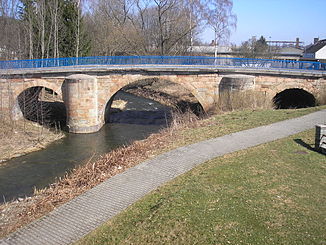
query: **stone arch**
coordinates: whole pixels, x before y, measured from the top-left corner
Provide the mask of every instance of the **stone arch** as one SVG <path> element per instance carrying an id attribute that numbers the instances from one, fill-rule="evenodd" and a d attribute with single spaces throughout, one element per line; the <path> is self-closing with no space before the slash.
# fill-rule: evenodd
<path id="1" fill-rule="evenodd" d="M 299 91 L 301 90 L 310 94 L 316 99 L 317 97 L 318 92 L 316 87 L 314 87 L 313 83 L 310 83 L 305 81 L 293 79 L 291 79 L 278 84 L 279 85 L 274 86 L 271 92 L 269 95 L 270 100 L 277 109 L 277 107 L 275 104 L 275 100 L 279 94 L 285 91 Z"/>
<path id="2" fill-rule="evenodd" d="M 274 96 L 272 100 L 273 102 L 274 108 L 279 109 L 285 109 L 300 108 L 313 107 L 315 106 L 317 101 L 315 96 L 311 93 L 304 89 L 300 88 L 290 88 L 282 91 L 278 93 Z"/>
<path id="3" fill-rule="evenodd" d="M 46 80 L 42 79 L 36 79 L 34 80 L 25 80 L 18 85 L 15 86 L 11 93 L 12 101 L 11 112 L 14 120 L 17 120 L 23 117 L 23 113 L 21 110 L 18 99 L 19 97 L 23 92 L 33 88 L 41 87 L 44 88 L 49 89 L 55 92 L 60 97 L 62 97 L 61 87 L 61 83 L 60 85 L 56 83 L 47 82 Z"/>
<path id="4" fill-rule="evenodd" d="M 172 76 L 168 75 L 166 76 L 135 76 L 134 78 L 130 79 L 131 78 L 124 80 L 126 79 L 121 78 L 121 81 L 120 86 L 115 86 L 112 88 L 110 88 L 110 93 L 106 96 L 104 100 L 101 100 L 105 103 L 100 104 L 99 107 L 99 111 L 100 121 L 104 121 L 104 116 L 106 112 L 105 110 L 109 104 L 113 101 L 114 97 L 120 90 L 129 85 L 135 83 L 145 80 L 150 79 L 154 79 L 166 81 L 176 84 L 177 84 L 183 87 L 197 99 L 199 103 L 205 111 L 208 111 L 209 107 L 209 105 L 205 99 L 205 97 L 201 95 L 199 90 L 189 82 L 180 82 L 180 79 L 178 79 L 178 76 Z M 183 81 L 187 79 L 187 77 L 183 75 Z"/>
<path id="5" fill-rule="evenodd" d="M 13 91 L 13 98 L 15 102 L 17 98 L 23 91 L 24 91 L 30 88 L 35 87 L 44 87 L 52 90 L 61 96 L 62 94 L 61 89 L 62 83 L 58 84 L 58 83 L 49 82 L 43 79 L 36 79 L 32 80 L 24 80 L 20 85 L 16 85 Z"/>
<path id="6" fill-rule="evenodd" d="M 255 90 L 264 92 L 267 100 L 272 101 L 275 96 L 279 93 L 287 89 L 302 89 L 310 93 L 316 97 L 319 92 L 319 88 L 321 81 L 314 79 L 295 77 L 279 76 L 265 75 L 260 76 L 256 76 L 255 81 Z"/>
<path id="7" fill-rule="evenodd" d="M 275 95 L 283 91 L 290 89 L 301 89 L 306 91 L 310 93 L 316 97 L 316 89 L 312 86 L 308 86 L 308 85 L 301 82 L 295 82 L 297 83 L 286 84 L 282 84 L 273 88 L 272 98 L 273 97 L 277 96 Z"/>

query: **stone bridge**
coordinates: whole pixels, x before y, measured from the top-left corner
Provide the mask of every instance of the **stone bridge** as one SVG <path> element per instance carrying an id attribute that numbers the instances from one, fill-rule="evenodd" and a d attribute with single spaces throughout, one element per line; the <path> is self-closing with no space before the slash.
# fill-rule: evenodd
<path id="1" fill-rule="evenodd" d="M 183 86 L 192 93 L 207 112 L 214 109 L 219 99 L 219 95 L 222 90 L 247 90 L 262 91 L 270 101 L 277 94 L 285 90 L 295 88 L 302 89 L 317 97 L 326 88 L 326 73 L 318 71 L 280 70 L 268 70 L 249 68 L 227 68 L 161 65 L 154 66 L 140 65 L 135 66 L 126 65 L 124 66 L 94 66 L 58 68 L 0 70 L 0 96 L 1 110 L 10 112 L 13 118 L 18 119 L 22 114 L 18 102 L 18 96 L 27 89 L 34 87 L 44 87 L 52 90 L 62 97 L 67 110 L 67 124 L 70 132 L 77 133 L 89 133 L 98 131 L 105 122 L 105 109 L 117 92 L 128 84 L 150 78 L 166 80 Z"/>

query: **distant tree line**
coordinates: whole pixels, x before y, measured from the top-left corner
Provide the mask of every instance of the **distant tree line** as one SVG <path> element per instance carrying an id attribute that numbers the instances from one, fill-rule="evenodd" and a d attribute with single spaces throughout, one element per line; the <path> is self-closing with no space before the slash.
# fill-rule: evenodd
<path id="1" fill-rule="evenodd" d="M 8 59 L 74 57 L 94 55 L 144 55 L 148 54 L 171 55 L 188 54 L 190 46 L 199 41 L 199 36 L 205 27 L 209 27 L 214 31 L 216 45 L 228 39 L 230 32 L 236 25 L 236 17 L 232 11 L 232 0 L 0 0 L 0 59 Z"/>
<path id="2" fill-rule="evenodd" d="M 271 48 L 268 44 L 265 37 L 263 36 L 262 36 L 258 39 L 255 37 L 250 38 L 250 39 L 241 43 L 240 47 L 234 49 L 234 51 L 238 52 L 239 56 L 247 58 L 272 58 L 274 54 L 273 50 Z"/>

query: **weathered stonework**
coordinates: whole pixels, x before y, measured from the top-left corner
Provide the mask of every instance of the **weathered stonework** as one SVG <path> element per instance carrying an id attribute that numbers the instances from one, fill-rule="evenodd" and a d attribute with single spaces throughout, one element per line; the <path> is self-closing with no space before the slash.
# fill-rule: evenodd
<path id="1" fill-rule="evenodd" d="M 129 84 L 137 81 L 152 78 L 170 81 L 179 84 L 189 90 L 197 99 L 206 112 L 214 108 L 218 102 L 220 90 L 224 89 L 239 90 L 252 90 L 265 92 L 266 98 L 270 100 L 278 93 L 286 89 L 295 88 L 300 88 L 312 93 L 316 98 L 320 90 L 326 88 L 326 83 L 325 76 L 320 77 L 288 76 L 278 74 L 266 75 L 258 74 L 242 75 L 236 72 L 235 73 L 229 72 L 228 74 L 209 71 L 205 72 L 195 71 L 185 71 L 179 72 L 173 71 L 140 71 L 135 69 L 133 70 L 89 72 L 86 70 L 78 71 L 89 75 L 78 74 L 73 76 L 73 72 L 62 71 L 57 73 L 38 73 L 25 76 L 8 75 L 6 79 L 0 79 L 0 96 L 1 110 L 10 112 L 16 120 L 22 116 L 18 105 L 17 98 L 23 91 L 29 88 L 37 86 L 45 87 L 51 89 L 60 96 L 62 96 L 67 109 L 67 121 L 70 132 L 79 133 L 89 133 L 98 131 L 105 122 L 105 109 L 109 101 L 120 89 Z"/>
<path id="2" fill-rule="evenodd" d="M 98 110 L 98 89 L 97 78 L 92 76 L 79 74 L 77 75 L 72 75 L 66 78 L 62 86 L 62 94 L 63 100 L 66 106 L 67 114 L 67 125 L 69 129 L 69 132 L 76 133 L 91 133 L 96 132 L 103 126 L 103 122 L 99 121 Z"/>
<path id="3" fill-rule="evenodd" d="M 219 85 L 219 88 L 220 92 L 227 91 L 237 91 L 254 90 L 255 86 L 255 78 L 254 76 L 246 75 L 226 75 L 225 77 L 224 75 Z"/>
<path id="4" fill-rule="evenodd" d="M 321 88 L 326 85 L 326 79 L 320 79 L 298 78 L 281 77 L 271 76 L 256 76 L 255 81 L 255 90 L 265 92 L 269 99 L 272 99 L 276 94 L 281 92 L 287 89 L 297 88 L 305 90 L 313 95 L 317 98 Z"/>

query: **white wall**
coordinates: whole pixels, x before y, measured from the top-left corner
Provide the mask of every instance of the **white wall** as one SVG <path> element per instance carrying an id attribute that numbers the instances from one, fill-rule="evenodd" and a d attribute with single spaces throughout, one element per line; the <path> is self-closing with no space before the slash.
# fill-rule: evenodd
<path id="1" fill-rule="evenodd" d="M 317 51 L 316 53 L 316 57 L 314 58 L 319 59 L 326 59 L 326 46 L 324 46 L 324 47 Z"/>

